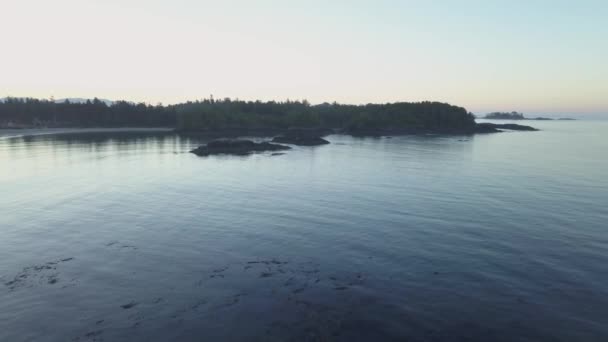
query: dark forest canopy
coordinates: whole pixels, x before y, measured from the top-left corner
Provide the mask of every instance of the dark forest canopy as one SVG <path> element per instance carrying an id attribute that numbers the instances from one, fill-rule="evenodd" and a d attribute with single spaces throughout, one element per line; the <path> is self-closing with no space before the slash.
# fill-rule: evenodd
<path id="1" fill-rule="evenodd" d="M 463 108 L 443 103 L 433 102 L 353 105 L 330 104 L 326 103 L 313 106 L 306 101 L 266 102 L 257 102 L 234 101 L 227 99 L 221 101 L 205 100 L 201 102 L 186 103 L 178 106 L 177 128 L 182 129 L 192 129 L 196 130 L 236 128 L 272 128 L 283 129 L 291 127 L 301 127 L 334 128 L 352 130 L 379 129 L 447 129 L 463 129 L 474 125 L 474 117 Z"/>
<path id="2" fill-rule="evenodd" d="M 152 106 L 141 103 L 137 104 L 124 101 L 118 101 L 109 105 L 105 102 L 98 99 L 88 100 L 84 102 L 72 103 L 68 101 L 57 103 L 51 100 L 43 100 L 28 98 L 7 98 L 0 102 L 0 127 L 15 126 L 60 127 L 90 127 L 94 126 L 103 127 L 136 126 L 156 127 L 165 126 L 174 126 L 176 121 L 175 109 L 161 106 Z"/>
<path id="3" fill-rule="evenodd" d="M 175 127 L 182 130 L 265 129 L 284 129 L 295 127 L 328 128 L 354 131 L 361 130 L 392 129 L 396 130 L 465 131 L 475 126 L 474 116 L 463 108 L 439 102 L 426 102 L 355 105 L 329 104 L 311 105 L 306 101 L 267 102 L 232 100 L 228 98 L 221 100 L 207 99 L 198 101 L 166 106 L 159 105 L 155 106 L 119 101 L 109 105 L 97 99 L 80 103 L 56 103 L 50 100 L 24 99 L 9 98 L 0 103 L 0 125 L 5 126 L 9 124 L 63 127 L 120 126 Z"/>

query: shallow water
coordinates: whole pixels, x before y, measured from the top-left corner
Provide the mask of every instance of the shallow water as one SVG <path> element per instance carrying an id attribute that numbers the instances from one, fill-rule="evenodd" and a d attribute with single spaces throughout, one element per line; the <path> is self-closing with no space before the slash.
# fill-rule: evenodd
<path id="1" fill-rule="evenodd" d="M 470 137 L 418 136 L 364 139 L 335 135 L 328 138 L 333 144 L 314 148 L 296 148 L 276 157 L 268 153 L 242 157 L 225 156 L 201 158 L 185 152 L 205 141 L 166 133 L 76 133 L 0 139 L 0 303 L 0 341 L 242 341 L 330 340 L 485 341 L 607 341 L 608 335 L 608 189 L 607 173 L 608 122 L 577 121 L 573 122 L 528 122 L 541 132 L 514 132 Z"/>

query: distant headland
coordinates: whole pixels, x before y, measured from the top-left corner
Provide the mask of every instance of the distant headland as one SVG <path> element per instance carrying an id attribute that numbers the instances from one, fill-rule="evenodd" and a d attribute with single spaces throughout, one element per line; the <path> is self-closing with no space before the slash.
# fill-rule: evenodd
<path id="1" fill-rule="evenodd" d="M 7 98 L 0 100 L 0 128 L 102 127 L 171 127 L 180 132 L 191 133 L 204 133 L 221 137 L 245 135 L 259 135 L 270 136 L 279 135 L 293 128 L 321 130 L 358 136 L 369 136 L 411 134 L 467 134 L 499 132 L 503 130 L 536 130 L 528 126 L 510 125 L 476 124 L 474 115 L 462 107 L 440 102 L 403 102 L 380 104 L 353 105 L 333 103 L 312 105 L 306 101 L 244 101 L 227 98 L 219 100 L 212 98 L 173 105 L 153 105 L 123 101 L 91 100 L 66 101 L 44 100 L 28 98 Z"/>
<path id="2" fill-rule="evenodd" d="M 514 111 L 510 112 L 495 112 L 487 114 L 483 117 L 484 119 L 501 120 L 541 120 L 539 121 L 548 120 L 576 120 L 571 118 L 562 118 L 556 119 L 544 117 L 527 118 L 521 113 Z"/>

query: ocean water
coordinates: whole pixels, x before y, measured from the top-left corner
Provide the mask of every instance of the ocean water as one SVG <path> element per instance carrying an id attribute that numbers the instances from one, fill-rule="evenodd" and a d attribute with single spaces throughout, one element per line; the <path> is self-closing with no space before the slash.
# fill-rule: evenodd
<path id="1" fill-rule="evenodd" d="M 298 147 L 282 155 L 221 156 L 202 158 L 186 152 L 205 140 L 166 132 L 92 132 L 30 136 L 7 131 L 0 134 L 0 341 L 608 341 L 608 122 L 596 121 L 528 122 L 542 131 L 469 136 L 407 136 L 360 138 L 337 135 L 329 136 L 330 146 Z"/>

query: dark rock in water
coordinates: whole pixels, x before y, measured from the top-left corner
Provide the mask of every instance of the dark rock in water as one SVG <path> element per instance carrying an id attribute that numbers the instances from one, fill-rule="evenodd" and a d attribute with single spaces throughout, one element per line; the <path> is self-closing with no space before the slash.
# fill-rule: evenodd
<path id="1" fill-rule="evenodd" d="M 516 124 L 495 124 L 495 127 L 499 129 L 515 130 L 520 131 L 538 131 L 538 129 L 528 126 Z"/>
<path id="2" fill-rule="evenodd" d="M 330 133 L 329 131 L 320 129 L 290 129 L 281 135 L 274 138 L 272 142 L 291 144 L 295 145 L 304 146 L 314 146 L 328 144 L 330 142 L 320 137 Z"/>
<path id="3" fill-rule="evenodd" d="M 281 137 L 275 137 L 271 142 L 290 144 L 301 146 L 314 146 L 328 144 L 331 142 L 319 137 L 313 138 L 289 137 L 279 136 Z"/>
<path id="4" fill-rule="evenodd" d="M 477 123 L 475 129 L 475 133 L 494 133 L 501 132 L 502 129 L 510 130 L 523 131 L 538 131 L 538 129 L 529 126 L 514 124 L 504 124 L 482 123 Z"/>
<path id="5" fill-rule="evenodd" d="M 131 302 L 123 305 L 121 305 L 121 308 L 126 309 L 130 309 L 138 305 L 138 303 L 136 302 Z"/>
<path id="6" fill-rule="evenodd" d="M 275 151 L 287 150 L 292 149 L 288 146 L 274 144 L 267 142 L 258 143 L 248 140 L 216 140 L 210 142 L 206 145 L 198 147 L 190 152 L 200 156 L 206 156 L 220 154 L 225 154 L 246 155 L 254 152 Z"/>
<path id="7" fill-rule="evenodd" d="M 502 132 L 496 128 L 496 124 L 486 123 L 477 123 L 475 127 L 475 133 L 495 133 Z"/>

